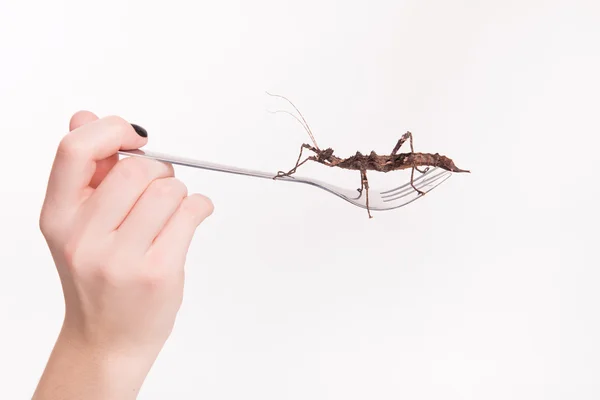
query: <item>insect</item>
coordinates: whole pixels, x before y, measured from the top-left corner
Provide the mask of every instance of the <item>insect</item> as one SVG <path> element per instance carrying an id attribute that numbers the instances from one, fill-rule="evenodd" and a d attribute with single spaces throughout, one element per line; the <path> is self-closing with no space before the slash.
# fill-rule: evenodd
<path id="1" fill-rule="evenodd" d="M 287 172 L 279 171 L 273 179 L 293 175 L 297 169 L 308 161 L 313 161 L 331 167 L 336 167 L 349 170 L 355 170 L 360 172 L 361 186 L 358 190 L 360 194 L 365 191 L 368 216 L 372 218 L 369 206 L 369 184 L 367 176 L 368 170 L 386 173 L 392 171 L 411 169 L 411 185 L 421 196 L 425 194 L 414 186 L 414 174 L 415 170 L 422 174 L 428 171 L 430 167 L 438 167 L 452 172 L 463 173 L 470 173 L 470 171 L 458 168 L 450 158 L 436 153 L 414 153 L 412 132 L 408 131 L 402 135 L 389 155 L 379 155 L 373 150 L 367 156 L 358 151 L 354 155 L 347 158 L 342 158 L 335 155 L 332 148 L 321 149 L 317 144 L 313 134 L 307 122 L 301 113 L 291 101 L 284 96 L 268 93 L 268 95 L 284 99 L 296 110 L 300 118 L 290 112 L 281 110 L 274 113 L 283 112 L 295 118 L 303 127 L 310 137 L 312 144 L 302 144 L 298 158 L 294 167 Z M 397 153 L 408 139 L 410 147 L 410 153 Z M 301 161 L 304 149 L 314 153 Z M 425 166 L 425 170 L 418 169 Z"/>

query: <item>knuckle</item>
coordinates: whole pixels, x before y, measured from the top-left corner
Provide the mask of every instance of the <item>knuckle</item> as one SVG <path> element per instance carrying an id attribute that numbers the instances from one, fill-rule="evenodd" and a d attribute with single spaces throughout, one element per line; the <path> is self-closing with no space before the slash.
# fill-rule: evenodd
<path id="1" fill-rule="evenodd" d="M 78 268 L 79 275 L 100 285 L 106 287 L 121 287 L 127 285 L 129 268 L 128 267 L 131 263 L 131 259 L 124 256 L 123 252 L 113 248 L 108 253 L 106 248 L 100 250 L 96 245 L 92 250 L 82 253 L 82 259 L 84 256 L 85 268 Z M 84 265 L 82 262 L 79 266 Z M 77 268 L 77 263 L 74 268 Z"/>
<path id="2" fill-rule="evenodd" d="M 50 220 L 46 213 L 47 212 L 43 209 L 41 213 L 38 221 L 38 225 L 40 230 L 44 237 L 48 238 L 47 237 L 52 234 L 53 230 L 53 224 L 50 223 Z"/>
<path id="3" fill-rule="evenodd" d="M 174 168 L 172 164 L 171 163 L 163 162 L 162 161 L 163 166 L 167 169 L 169 177 L 170 176 L 174 176 L 175 174 Z"/>
<path id="4" fill-rule="evenodd" d="M 184 198 L 187 194 L 187 188 L 185 184 L 178 179 L 173 177 L 164 178 L 155 180 L 151 185 L 151 189 L 154 195 L 161 197 L 179 197 Z"/>
<path id="5" fill-rule="evenodd" d="M 90 273 L 93 280 L 97 283 L 103 286 L 108 287 L 114 287 L 121 286 L 123 282 L 123 274 L 119 270 L 119 269 L 109 264 L 105 265 L 97 266 L 94 268 L 90 268 Z"/>
<path id="6" fill-rule="evenodd" d="M 51 238 L 56 239 L 60 236 L 64 236 L 61 233 L 65 231 L 66 227 L 70 224 L 68 222 L 69 217 L 66 216 L 64 212 L 59 211 L 52 203 L 52 199 L 48 197 L 45 200 L 39 215 L 38 222 L 38 226 L 45 239 L 49 239 Z"/>
<path id="7" fill-rule="evenodd" d="M 128 157 L 118 162 L 117 166 L 114 167 L 115 171 L 119 176 L 119 178 L 129 182 L 134 182 L 136 181 L 149 179 L 148 176 L 149 176 L 148 169 L 149 160 L 139 158 L 135 157 Z"/>
<path id="8" fill-rule="evenodd" d="M 126 284 L 127 278 L 125 264 L 122 256 L 116 252 L 107 252 L 105 247 L 96 245 L 91 242 L 79 237 L 74 237 L 62 245 L 62 255 L 64 259 L 66 269 L 76 281 L 97 285 L 101 287 L 118 287 Z"/>
<path id="9" fill-rule="evenodd" d="M 105 246 L 99 246 L 96 241 L 91 241 L 85 238 L 85 234 L 80 235 L 73 235 L 61 244 L 62 255 L 68 270 L 76 277 L 80 279 L 87 277 L 95 278 L 98 274 L 102 274 L 101 270 L 105 269 L 106 267 L 114 264 L 112 261 L 112 255 L 107 255 Z"/>
<path id="10" fill-rule="evenodd" d="M 145 271 L 139 276 L 138 281 L 139 283 L 145 290 L 153 292 L 161 290 L 166 285 L 168 281 L 168 277 L 158 269 L 152 270 Z"/>
<path id="11" fill-rule="evenodd" d="M 129 182 L 141 181 L 150 183 L 151 181 L 166 177 L 173 177 L 173 167 L 169 164 L 162 163 L 162 162 L 150 159 L 137 157 L 128 157 L 119 161 L 117 165 L 114 168 L 121 178 Z"/>
<path id="12" fill-rule="evenodd" d="M 181 205 L 182 211 L 186 213 L 195 218 L 201 219 L 211 215 L 214 210 L 214 206 L 212 202 L 208 197 L 199 194 L 195 194 L 185 198 Z"/>
<path id="13" fill-rule="evenodd" d="M 75 132 L 71 132 L 63 137 L 59 144 L 57 152 L 58 154 L 68 158 L 73 158 L 78 157 L 85 152 L 85 145 L 78 137 Z"/>
<path id="14" fill-rule="evenodd" d="M 172 252 L 156 250 L 157 249 L 151 249 L 151 262 L 152 268 L 159 269 L 164 268 L 168 268 L 172 266 L 176 263 L 177 257 Z"/>
<path id="15" fill-rule="evenodd" d="M 54 245 L 60 242 L 60 238 L 63 236 L 64 224 L 53 221 L 49 218 L 43 216 L 39 219 L 38 226 L 39 224 L 39 229 L 43 237 L 49 245 Z"/>
<path id="16" fill-rule="evenodd" d="M 103 118 L 102 118 L 109 127 L 109 129 L 112 129 L 118 131 L 122 131 L 128 129 L 133 129 L 129 123 L 123 118 L 119 116 L 115 115 L 109 115 Z"/>
<path id="17" fill-rule="evenodd" d="M 71 239 L 66 242 L 63 248 L 63 256 L 66 262 L 67 267 L 71 270 L 80 270 L 85 262 L 84 250 L 83 250 L 81 241 L 76 239 Z"/>

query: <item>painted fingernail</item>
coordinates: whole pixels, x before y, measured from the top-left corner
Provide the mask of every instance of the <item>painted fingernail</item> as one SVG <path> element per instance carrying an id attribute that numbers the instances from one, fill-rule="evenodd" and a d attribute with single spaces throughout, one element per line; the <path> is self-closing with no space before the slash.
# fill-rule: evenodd
<path id="1" fill-rule="evenodd" d="M 138 135 L 142 137 L 146 138 L 148 135 L 146 130 L 140 126 L 136 124 L 131 123 L 132 126 Z"/>

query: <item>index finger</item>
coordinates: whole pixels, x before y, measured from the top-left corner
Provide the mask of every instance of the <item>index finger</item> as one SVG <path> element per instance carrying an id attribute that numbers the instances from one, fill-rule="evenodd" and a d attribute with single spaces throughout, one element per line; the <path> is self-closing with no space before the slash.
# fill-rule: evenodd
<path id="1" fill-rule="evenodd" d="M 47 193 L 52 199 L 52 203 L 62 208 L 75 206 L 81 198 L 84 190 L 88 187 L 96 169 L 96 162 L 107 158 L 121 150 L 137 149 L 147 143 L 147 139 L 137 134 L 131 124 L 119 117 L 109 116 L 91 122 L 73 130 L 65 136 L 59 145 L 49 178 Z"/>

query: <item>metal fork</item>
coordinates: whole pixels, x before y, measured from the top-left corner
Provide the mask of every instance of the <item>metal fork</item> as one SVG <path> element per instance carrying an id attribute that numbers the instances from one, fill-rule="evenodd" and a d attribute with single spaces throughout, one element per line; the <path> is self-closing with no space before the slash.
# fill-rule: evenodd
<path id="1" fill-rule="evenodd" d="M 255 177 L 273 179 L 277 174 L 241 168 L 192 159 L 144 150 L 120 150 L 118 154 L 152 159 L 178 165 L 215 171 Z M 398 187 L 383 191 L 369 190 L 369 209 L 377 211 L 392 210 L 406 205 L 422 197 L 408 182 Z M 366 209 L 366 195 L 358 189 L 346 189 L 311 178 L 301 177 L 294 175 L 290 176 L 277 177 L 276 181 L 281 181 L 302 183 L 317 187 L 335 195 L 358 207 Z M 414 179 L 414 184 L 417 189 L 425 193 L 429 192 L 451 177 L 451 172 L 437 168 L 432 168 Z"/>

